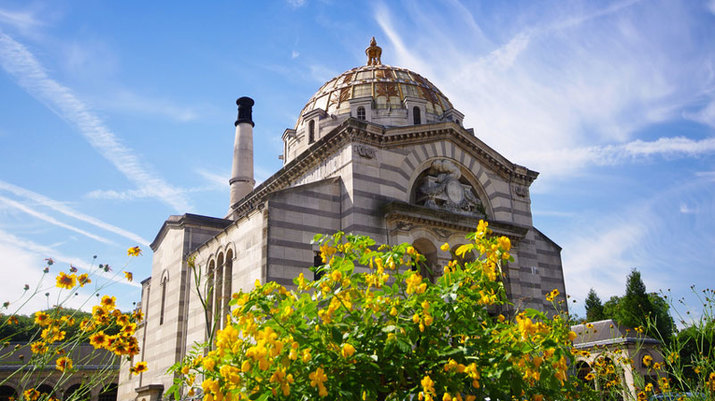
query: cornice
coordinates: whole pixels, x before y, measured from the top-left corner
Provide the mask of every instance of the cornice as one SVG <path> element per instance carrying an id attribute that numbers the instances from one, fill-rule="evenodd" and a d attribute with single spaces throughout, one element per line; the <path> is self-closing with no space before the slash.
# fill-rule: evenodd
<path id="1" fill-rule="evenodd" d="M 425 207 L 398 201 L 394 201 L 386 204 L 382 209 L 387 222 L 406 222 L 414 224 L 421 227 L 429 227 L 468 233 L 475 231 L 480 218 L 467 216 L 450 212 L 445 210 L 437 210 Z M 518 225 L 508 222 L 504 222 L 493 220 L 489 220 L 489 227 L 495 234 L 509 237 L 515 245 L 527 235 L 530 227 Z"/>
<path id="2" fill-rule="evenodd" d="M 262 204 L 268 194 L 288 187 L 297 179 L 348 143 L 360 143 L 386 149 L 413 144 L 428 143 L 438 139 L 447 139 L 469 152 L 481 163 L 497 173 L 506 181 L 528 186 L 537 178 L 538 173 L 511 162 L 460 126 L 452 122 L 446 122 L 405 127 L 389 128 L 353 118 L 349 118 L 333 129 L 267 179 L 241 200 L 231 205 L 227 217 L 237 221 Z"/>

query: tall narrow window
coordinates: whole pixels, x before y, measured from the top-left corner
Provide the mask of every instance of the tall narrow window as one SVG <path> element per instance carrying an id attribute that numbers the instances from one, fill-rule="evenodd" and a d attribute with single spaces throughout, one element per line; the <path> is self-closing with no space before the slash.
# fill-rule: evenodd
<path id="1" fill-rule="evenodd" d="M 318 280 L 323 276 L 323 272 L 322 271 L 318 272 L 317 268 L 322 265 L 322 257 L 320 251 L 315 251 L 314 254 L 313 269 L 314 267 L 314 280 Z"/>
<path id="2" fill-rule="evenodd" d="M 313 120 L 312 119 L 309 123 L 309 128 L 308 126 L 309 134 L 309 143 L 313 143 L 315 140 L 315 121 Z"/>
<path id="3" fill-rule="evenodd" d="M 224 299 L 223 306 L 224 310 L 224 314 L 229 314 L 230 312 L 229 302 L 232 296 L 232 269 L 233 251 L 229 249 L 226 254 L 226 258 L 224 268 L 224 285 L 223 283 Z"/>
<path id="4" fill-rule="evenodd" d="M 413 120 L 415 125 L 417 125 L 421 124 L 421 112 L 419 107 L 415 106 L 413 109 Z"/>
<path id="5" fill-rule="evenodd" d="M 221 328 L 225 318 L 223 308 L 223 276 L 224 262 L 223 255 L 222 253 L 218 255 L 217 265 L 215 279 L 214 289 L 214 293 L 215 301 L 214 299 L 215 315 L 215 324 L 217 329 Z"/>
<path id="6" fill-rule="evenodd" d="M 212 259 L 209 263 L 208 272 L 206 280 L 206 288 L 204 292 L 207 296 L 206 297 L 206 304 L 207 325 L 213 321 L 214 304 L 213 299 L 214 284 L 215 268 L 215 263 Z"/>
<path id="7" fill-rule="evenodd" d="M 366 120 L 366 115 L 365 108 L 361 106 L 357 108 L 357 119 L 360 120 Z"/>
<path id="8" fill-rule="evenodd" d="M 168 276 L 164 276 L 162 279 L 161 284 L 160 284 L 162 288 L 161 291 L 161 300 L 160 319 L 159 324 L 162 325 L 164 321 L 165 308 L 166 298 L 167 282 Z"/>

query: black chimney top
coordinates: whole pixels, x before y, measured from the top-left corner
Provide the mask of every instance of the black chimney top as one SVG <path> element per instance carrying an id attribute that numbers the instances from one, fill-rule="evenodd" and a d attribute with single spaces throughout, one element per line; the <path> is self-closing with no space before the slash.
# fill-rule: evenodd
<path id="1" fill-rule="evenodd" d="M 238 117 L 235 123 L 235 127 L 240 123 L 250 123 L 254 128 L 255 125 L 252 119 L 252 107 L 254 104 L 254 100 L 249 97 L 242 97 L 235 100 L 238 107 Z"/>

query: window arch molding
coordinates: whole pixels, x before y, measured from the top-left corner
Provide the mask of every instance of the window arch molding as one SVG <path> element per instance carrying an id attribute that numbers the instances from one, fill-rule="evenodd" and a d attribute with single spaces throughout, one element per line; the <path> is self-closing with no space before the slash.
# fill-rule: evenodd
<path id="1" fill-rule="evenodd" d="M 413 171 L 410 178 L 408 187 L 409 189 L 405 195 L 404 201 L 413 204 L 416 200 L 415 198 L 418 181 L 425 172 L 431 168 L 433 162 L 439 160 L 448 160 L 458 166 L 462 176 L 474 190 L 477 196 L 484 206 L 487 218 L 493 218 L 494 214 L 490 199 L 482 184 L 476 176 L 463 164 L 452 158 L 441 156 L 429 158 L 421 162 Z"/>

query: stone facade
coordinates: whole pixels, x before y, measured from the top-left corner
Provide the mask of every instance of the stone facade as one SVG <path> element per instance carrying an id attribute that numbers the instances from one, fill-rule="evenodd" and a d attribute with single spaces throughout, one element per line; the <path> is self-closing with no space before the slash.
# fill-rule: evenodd
<path id="1" fill-rule="evenodd" d="M 453 254 L 438 249 L 446 241 L 455 247 L 466 242 L 465 235 L 474 230 L 480 218 L 486 218 L 495 233 L 511 237 L 514 260 L 505 267 L 507 291 L 517 310 L 529 307 L 546 310 L 552 307 L 544 298 L 553 288 L 565 293 L 559 246 L 532 226 L 530 186 L 539 174 L 509 161 L 480 140 L 473 131 L 462 126 L 463 116 L 434 85 L 419 75 L 405 69 L 382 65 L 378 63 L 350 70 L 325 84 L 303 109 L 295 128 L 284 131 L 284 167 L 240 199 L 232 198 L 228 215 L 223 219 L 188 214 L 169 217 L 152 244 L 154 255 L 151 279 L 144 280 L 141 307 L 147 319 L 139 333 L 143 359 L 149 363 L 149 371 L 134 379 L 121 370 L 119 400 L 156 400 L 146 389 L 169 388 L 173 379 L 165 370 L 183 357 L 192 344 L 206 341 L 206 314 L 192 286 L 188 257 L 193 259 L 213 290 L 210 317 L 222 325 L 231 292 L 251 289 L 255 281 L 275 281 L 288 286 L 300 272 L 311 278 L 317 250 L 310 242 L 315 234 L 342 231 L 369 235 L 379 243 L 410 243 L 427 257 L 435 277 Z M 236 123 L 237 137 L 246 138 L 251 116 L 239 107 L 239 119 Z M 238 171 L 242 184 L 246 183 L 246 171 Z"/>

